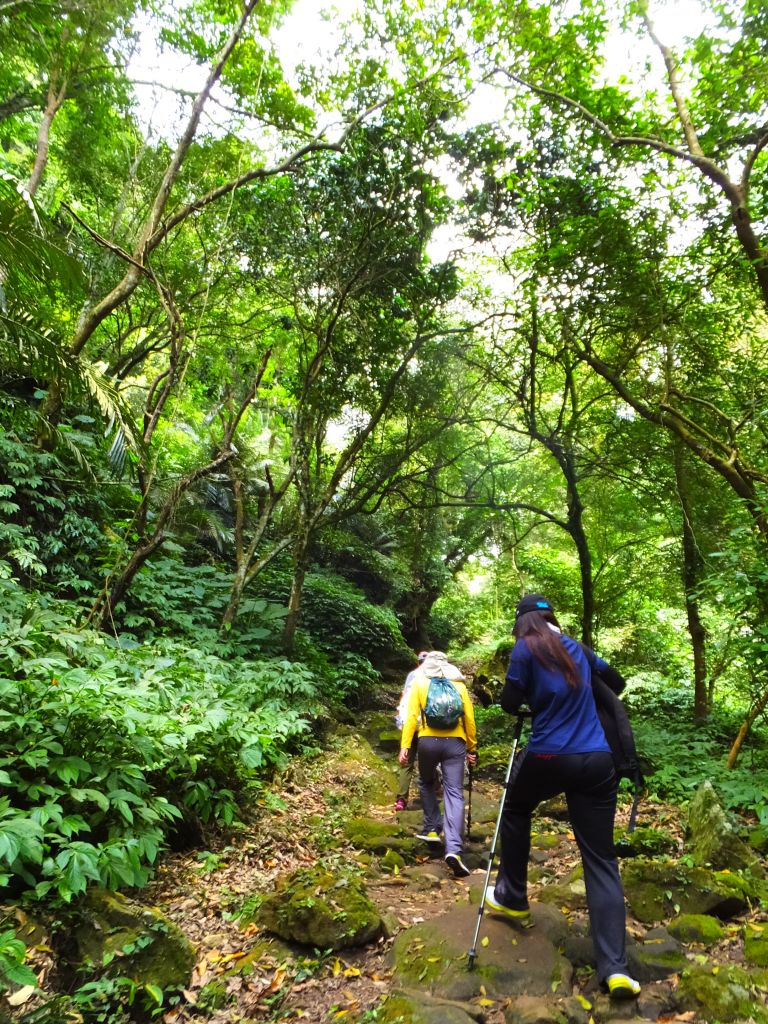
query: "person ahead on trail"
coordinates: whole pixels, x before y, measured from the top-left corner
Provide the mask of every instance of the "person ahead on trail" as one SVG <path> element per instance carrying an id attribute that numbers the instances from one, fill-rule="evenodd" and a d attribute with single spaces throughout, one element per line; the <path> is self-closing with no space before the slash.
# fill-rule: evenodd
<path id="1" fill-rule="evenodd" d="M 413 775 L 418 741 L 418 731 L 414 736 L 411 744 L 409 758 L 401 767 L 398 778 L 398 785 L 394 810 L 398 812 L 405 810 L 408 803 L 410 787 Z M 407 714 L 408 702 L 412 685 L 418 671 L 418 667 L 410 671 L 406 677 L 395 720 L 398 727 L 401 731 Z M 428 651 L 420 651 L 417 657 L 418 664 L 421 665 L 428 655 Z"/>
<path id="2" fill-rule="evenodd" d="M 531 740 L 515 765 L 503 808 L 501 827 L 502 854 L 495 887 L 487 892 L 486 906 L 526 924 L 531 920 L 527 895 L 527 876 L 532 812 L 539 803 L 563 792 L 566 796 L 571 824 L 581 853 L 592 937 L 599 978 L 604 987 L 614 998 L 633 998 L 640 993 L 640 984 L 629 975 L 625 951 L 625 905 L 613 839 L 617 784 L 612 755 L 597 714 L 591 683 L 590 662 L 613 691 L 619 694 L 625 683 L 620 675 L 602 660 L 562 633 L 549 601 L 539 594 L 525 596 L 517 607 L 514 634 L 516 638 L 500 703 L 505 712 L 516 714 L 525 703 L 533 714 Z"/>
<path id="3" fill-rule="evenodd" d="M 463 877 L 471 873 L 461 859 L 464 812 L 463 784 L 465 760 L 475 764 L 477 744 L 473 707 L 460 670 L 449 662 L 444 652 L 432 651 L 416 672 L 410 692 L 408 706 L 401 737 L 400 764 L 406 765 L 415 734 L 418 730 L 418 759 L 421 794 L 424 812 L 424 828 L 419 837 L 431 843 L 440 843 L 440 832 L 444 825 L 445 835 L 446 863 L 456 877 Z M 434 694 L 448 694 L 446 704 L 455 701 L 456 719 L 453 725 L 431 725 L 429 719 L 431 714 L 438 715 L 439 709 Z M 442 782 L 444 794 L 444 822 L 441 817 L 437 794 L 438 765 L 442 770 Z"/>

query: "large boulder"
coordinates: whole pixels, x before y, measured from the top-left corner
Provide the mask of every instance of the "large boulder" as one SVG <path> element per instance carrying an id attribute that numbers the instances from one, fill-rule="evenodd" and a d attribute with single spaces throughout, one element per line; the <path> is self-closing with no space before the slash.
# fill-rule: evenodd
<path id="1" fill-rule="evenodd" d="M 715 869 L 735 869 L 744 868 L 761 873 L 758 854 L 749 845 L 738 837 L 710 782 L 706 781 L 699 786 L 690 803 L 688 813 L 688 848 L 695 865 L 710 866 Z"/>
<path id="2" fill-rule="evenodd" d="M 91 890 L 81 904 L 79 920 L 73 932 L 80 963 L 129 977 L 141 985 L 154 985 L 163 989 L 183 989 L 188 987 L 197 955 L 192 944 L 178 927 L 158 909 L 129 899 L 118 893 L 96 888 Z"/>
<path id="3" fill-rule="evenodd" d="M 761 882 L 726 871 L 715 871 L 702 867 L 689 868 L 676 861 L 638 858 L 622 863 L 622 877 L 626 896 L 635 917 L 645 923 L 659 922 L 680 913 L 712 915 L 722 920 L 727 920 L 744 912 L 751 902 L 758 902 L 762 891 Z"/>
<path id="4" fill-rule="evenodd" d="M 378 937 L 382 928 L 382 922 L 378 912 L 366 893 L 358 878 L 334 875 L 320 867 L 302 869 L 278 879 L 273 893 L 263 901 L 256 915 L 258 923 L 271 932 L 286 940 L 317 948 L 339 950 L 345 948 L 364 945 Z"/>
<path id="5" fill-rule="evenodd" d="M 496 1000 L 511 996 L 569 996 L 573 971 L 570 964 L 559 952 L 551 938 L 551 908 L 532 907 L 534 927 L 527 929 L 510 920 L 491 914 L 485 915 L 474 970 L 468 968 L 468 950 L 475 928 L 478 913 L 472 905 L 453 906 L 447 914 L 404 931 L 397 936 L 390 952 L 395 987 L 405 990 L 420 989 L 435 997 L 462 1002 L 484 997 Z"/>

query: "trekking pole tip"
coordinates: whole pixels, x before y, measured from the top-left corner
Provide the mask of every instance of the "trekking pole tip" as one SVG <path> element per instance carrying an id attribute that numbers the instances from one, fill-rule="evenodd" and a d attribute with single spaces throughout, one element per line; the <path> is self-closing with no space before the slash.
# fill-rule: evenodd
<path id="1" fill-rule="evenodd" d="M 476 949 L 474 948 L 469 951 L 468 956 L 468 970 L 473 970 L 477 956 Z"/>

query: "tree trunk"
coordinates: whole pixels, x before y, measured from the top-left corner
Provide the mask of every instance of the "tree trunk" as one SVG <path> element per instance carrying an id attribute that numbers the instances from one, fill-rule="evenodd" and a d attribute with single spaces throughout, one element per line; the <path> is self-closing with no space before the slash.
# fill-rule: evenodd
<path id="1" fill-rule="evenodd" d="M 223 633 L 231 629 L 237 614 L 242 597 L 247 581 L 247 563 L 241 562 L 238 566 L 233 576 L 232 586 L 228 603 L 222 618 L 221 627 L 221 632 Z"/>
<path id="2" fill-rule="evenodd" d="M 673 438 L 674 466 L 677 493 L 682 513 L 683 580 L 688 627 L 692 647 L 694 671 L 694 722 L 701 723 L 708 717 L 711 704 L 706 682 L 706 631 L 701 619 L 697 594 L 701 561 L 693 527 L 692 508 L 689 498 L 682 442 Z"/>
<path id="3" fill-rule="evenodd" d="M 581 640 L 590 648 L 593 644 L 594 610 L 594 585 L 591 553 L 583 519 L 584 508 L 579 493 L 575 456 L 570 444 L 566 447 L 550 440 L 546 445 L 557 460 L 566 482 L 568 512 L 567 519 L 567 530 L 573 541 L 578 554 L 582 594 Z"/>
<path id="4" fill-rule="evenodd" d="M 432 648 L 432 639 L 427 632 L 427 623 L 433 607 L 441 593 L 434 588 L 423 591 L 419 591 L 409 596 L 408 600 L 398 607 L 398 611 L 403 621 L 402 632 L 407 643 L 415 650 L 428 650 Z"/>
<path id="5" fill-rule="evenodd" d="M 288 605 L 288 612 L 285 620 L 283 632 L 283 645 L 287 653 L 292 653 L 301 609 L 301 598 L 307 571 L 310 535 L 306 528 L 302 527 L 294 546 L 294 571 Z"/>
<path id="6" fill-rule="evenodd" d="M 734 768 L 744 742 L 752 726 L 757 718 L 768 706 L 768 687 L 756 703 L 754 703 L 741 726 L 729 752 L 726 765 L 728 769 Z"/>
<path id="7" fill-rule="evenodd" d="M 66 98 L 66 82 L 57 90 L 52 79 L 49 85 L 46 104 L 38 132 L 36 155 L 35 162 L 27 185 L 27 189 L 30 195 L 34 196 L 39 186 L 48 161 L 50 130 L 55 116 Z"/>

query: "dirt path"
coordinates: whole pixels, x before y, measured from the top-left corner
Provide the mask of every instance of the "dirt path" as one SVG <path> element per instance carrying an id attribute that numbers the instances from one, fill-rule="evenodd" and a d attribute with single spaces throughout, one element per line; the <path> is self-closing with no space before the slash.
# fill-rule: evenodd
<path id="1" fill-rule="evenodd" d="M 313 760 L 297 760 L 279 780 L 248 826 L 212 841 L 210 852 L 168 856 L 146 894 L 183 928 L 200 952 L 192 983 L 177 1006 L 168 1007 L 161 1018 L 168 1024 L 234 1024 L 246 1020 L 284 1022 L 299 1020 L 320 1024 L 335 1020 L 367 1024 L 378 1019 L 377 1007 L 392 985 L 391 949 L 396 932 L 411 929 L 463 907 L 483 880 L 482 855 L 487 848 L 500 792 L 499 782 L 485 777 L 476 781 L 473 803 L 479 825 L 467 850 L 477 867 L 469 879 L 456 881 L 427 847 L 413 865 L 382 874 L 378 860 L 350 845 L 345 830 L 350 818 L 361 814 L 385 823 L 396 820 L 392 805 L 396 767 L 394 754 L 368 748 L 368 761 L 359 752 L 368 745 L 358 743 L 350 755 L 351 736 L 341 736 L 331 749 Z M 387 921 L 387 935 L 371 946 L 339 954 L 287 945 L 261 932 L 253 920 L 260 898 L 273 890 L 277 876 L 320 861 L 332 870 L 355 866 L 365 875 L 367 892 Z M 532 853 L 531 900 L 577 887 L 579 857 L 567 822 L 554 807 L 554 816 L 540 819 Z M 643 807 L 641 822 L 661 824 L 681 838 L 675 809 L 657 804 Z M 573 931 L 586 933 L 586 911 L 577 893 L 562 909 Z M 576 966 L 573 993 L 594 999 L 596 984 L 592 969 Z M 709 956 L 719 963 L 739 957 L 734 930 Z M 500 1024 L 505 1020 L 503 1003 L 487 1000 L 474 1019 Z M 657 1005 L 662 1008 L 676 983 L 675 976 L 656 983 Z M 415 833 L 421 816 L 411 809 L 399 819 Z M 646 937 L 648 928 L 629 918 L 628 932 L 637 939 Z M 371 779 L 378 785 L 378 802 L 370 803 Z M 664 1020 L 697 1020 L 691 1015 L 667 1015 Z M 390 789 L 382 793 L 382 778 Z M 469 948 L 471 928 L 465 937 Z"/>

